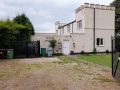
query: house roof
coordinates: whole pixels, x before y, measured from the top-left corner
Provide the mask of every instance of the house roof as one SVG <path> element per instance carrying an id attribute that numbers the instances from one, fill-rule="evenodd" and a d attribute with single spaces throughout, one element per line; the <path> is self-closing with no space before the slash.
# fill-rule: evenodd
<path id="1" fill-rule="evenodd" d="M 62 26 L 58 27 L 58 29 L 62 28 L 75 22 L 77 21 L 75 20 L 71 22 Z"/>

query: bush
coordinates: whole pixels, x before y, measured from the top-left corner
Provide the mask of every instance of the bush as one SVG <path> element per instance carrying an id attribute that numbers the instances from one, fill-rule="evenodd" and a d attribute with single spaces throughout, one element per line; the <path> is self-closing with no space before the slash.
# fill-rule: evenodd
<path id="1" fill-rule="evenodd" d="M 18 41 L 30 41 L 31 36 L 30 31 L 28 27 L 20 24 L 18 24 L 14 22 L 12 21 L 14 20 L 11 20 L 7 19 L 9 20 L 0 21 L 0 48 L 10 48 L 11 45 L 12 47 L 13 42 Z"/>

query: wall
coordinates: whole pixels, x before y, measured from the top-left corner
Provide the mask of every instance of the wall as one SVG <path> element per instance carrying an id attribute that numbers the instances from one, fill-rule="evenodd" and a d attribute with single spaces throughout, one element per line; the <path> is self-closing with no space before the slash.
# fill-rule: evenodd
<path id="1" fill-rule="evenodd" d="M 103 38 L 104 40 L 104 44 L 103 46 L 99 46 L 95 45 L 98 52 L 103 52 L 107 50 L 111 51 L 111 37 L 114 36 L 115 28 L 115 11 L 112 9 L 108 9 L 110 10 L 105 9 L 105 7 L 104 5 L 104 9 L 96 8 L 95 11 L 95 37 L 98 38 Z M 84 8 L 85 12 L 85 30 L 87 33 L 87 37 L 91 38 L 90 41 L 92 42 L 87 41 L 90 43 L 93 42 L 93 33 L 92 35 L 94 28 L 94 9 L 92 8 Z M 95 38 L 95 42 L 96 44 L 96 40 Z M 92 45 L 93 47 L 93 44 Z"/>
<path id="2" fill-rule="evenodd" d="M 54 33 L 37 33 L 33 36 L 32 37 L 32 41 L 35 41 L 40 40 L 40 47 L 43 48 L 49 48 L 49 44 L 48 40 L 50 40 L 52 38 L 56 38 L 58 36 Z"/>

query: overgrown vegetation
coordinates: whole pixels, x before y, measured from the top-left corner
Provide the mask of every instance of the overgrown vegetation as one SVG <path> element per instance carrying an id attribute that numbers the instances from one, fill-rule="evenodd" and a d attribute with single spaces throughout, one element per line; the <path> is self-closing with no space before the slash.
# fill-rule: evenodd
<path id="1" fill-rule="evenodd" d="M 110 5 L 115 7 L 116 8 L 115 15 L 116 13 L 115 18 L 115 24 L 116 34 L 118 34 L 119 33 L 120 35 L 120 0 L 114 0 Z"/>
<path id="2" fill-rule="evenodd" d="M 5 20 L 1 20 L 0 23 L 0 48 L 10 48 L 8 47 L 14 43 L 12 42 L 21 41 L 30 41 L 30 38 L 32 34 L 33 34 L 31 30 L 32 26 L 31 22 L 30 24 L 29 21 L 30 20 L 24 15 L 26 14 L 22 14 L 22 15 L 17 16 L 12 20 L 9 19 Z M 21 23 L 19 23 L 17 22 L 21 21 Z M 23 22 L 25 23 L 23 25 L 22 22 Z M 26 17 L 27 19 L 27 20 L 24 18 Z M 26 20 L 27 21 L 25 21 L 23 20 Z"/>

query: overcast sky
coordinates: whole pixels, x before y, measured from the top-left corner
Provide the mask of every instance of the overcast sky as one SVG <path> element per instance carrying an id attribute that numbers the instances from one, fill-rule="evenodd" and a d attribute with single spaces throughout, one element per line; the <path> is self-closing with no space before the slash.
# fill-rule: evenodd
<path id="1" fill-rule="evenodd" d="M 85 2 L 89 3 L 100 4 L 108 5 L 114 0 L 0 0 L 0 19 L 12 18 L 19 14 L 24 13 L 27 15 L 33 24 L 35 29 L 35 32 L 55 32 L 54 25 L 54 24 L 56 21 L 60 21 L 66 23 L 70 22 L 74 20 L 75 20 L 75 14 L 74 16 L 75 10 L 75 9 Z"/>

